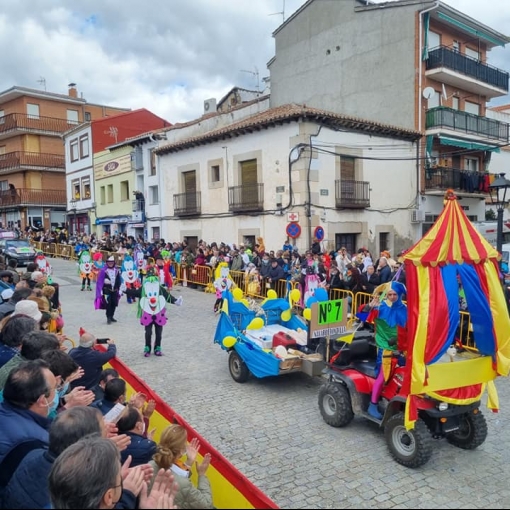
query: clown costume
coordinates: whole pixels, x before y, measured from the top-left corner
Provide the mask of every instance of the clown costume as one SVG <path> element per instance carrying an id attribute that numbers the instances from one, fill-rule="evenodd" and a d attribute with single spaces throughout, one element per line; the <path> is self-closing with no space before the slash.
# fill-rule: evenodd
<path id="1" fill-rule="evenodd" d="M 93 265 L 92 263 L 90 254 L 88 250 L 84 250 L 80 252 L 79 262 L 78 260 L 80 278 L 82 278 L 82 284 L 81 291 L 85 291 L 85 286 L 87 283 L 87 290 L 92 291 L 90 282 L 93 269 Z"/>

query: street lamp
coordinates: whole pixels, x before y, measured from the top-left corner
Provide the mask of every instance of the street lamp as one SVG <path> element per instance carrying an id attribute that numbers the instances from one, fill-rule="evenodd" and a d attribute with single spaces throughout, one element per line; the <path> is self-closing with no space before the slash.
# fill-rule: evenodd
<path id="1" fill-rule="evenodd" d="M 505 174 L 501 173 L 489 186 L 489 191 L 492 204 L 496 206 L 497 212 L 497 249 L 500 254 L 502 252 L 503 238 L 503 214 L 507 204 L 507 191 L 510 187 L 510 181 L 505 178 Z"/>
<path id="2" fill-rule="evenodd" d="M 71 211 L 74 213 L 73 228 L 73 234 L 76 235 L 77 226 L 76 223 L 76 199 L 72 198 L 69 202 Z"/>

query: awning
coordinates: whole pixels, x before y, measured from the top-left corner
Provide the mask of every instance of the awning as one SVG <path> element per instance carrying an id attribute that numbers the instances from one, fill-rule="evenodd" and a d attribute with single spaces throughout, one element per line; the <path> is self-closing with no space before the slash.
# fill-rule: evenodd
<path id="1" fill-rule="evenodd" d="M 500 153 L 500 147 L 496 146 L 483 144 L 470 141 L 468 141 L 441 136 L 439 138 L 440 142 L 444 145 L 448 145 L 473 150 L 490 151 Z"/>

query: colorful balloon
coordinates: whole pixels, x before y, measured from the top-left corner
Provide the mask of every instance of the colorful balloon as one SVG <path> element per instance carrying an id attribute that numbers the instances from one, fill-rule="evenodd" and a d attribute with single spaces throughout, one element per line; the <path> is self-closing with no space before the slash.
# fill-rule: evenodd
<path id="1" fill-rule="evenodd" d="M 270 299 L 276 299 L 278 296 L 275 290 L 273 289 L 269 289 L 267 293 L 267 298 Z"/>
<path id="2" fill-rule="evenodd" d="M 249 307 L 250 304 L 249 301 L 245 298 L 241 299 L 240 302 L 244 304 L 247 307 Z"/>
<path id="3" fill-rule="evenodd" d="M 231 336 L 227 336 L 223 339 L 222 343 L 225 348 L 229 349 L 233 347 L 237 342 L 237 340 L 235 337 Z"/>
<path id="4" fill-rule="evenodd" d="M 233 297 L 238 301 L 241 301 L 243 298 L 243 292 L 241 288 L 237 287 L 232 292 Z"/>
<path id="5" fill-rule="evenodd" d="M 264 328 L 264 321 L 263 319 L 259 317 L 256 317 L 248 324 L 247 329 L 253 329 L 251 330 L 261 329 L 263 326 Z"/>
<path id="6" fill-rule="evenodd" d="M 311 309 L 309 308 L 307 308 L 303 310 L 303 317 L 307 320 L 311 320 Z"/>
<path id="7" fill-rule="evenodd" d="M 290 296 L 291 302 L 295 303 L 299 301 L 301 297 L 301 293 L 298 289 L 294 289 L 290 292 Z"/>
<path id="8" fill-rule="evenodd" d="M 292 316 L 291 310 L 289 309 L 290 310 L 283 311 L 280 316 L 282 321 L 286 322 L 290 320 Z"/>
<path id="9" fill-rule="evenodd" d="M 315 291 L 314 295 L 317 300 L 317 301 L 321 302 L 328 301 L 328 294 L 326 290 L 322 288 L 317 288 Z"/>

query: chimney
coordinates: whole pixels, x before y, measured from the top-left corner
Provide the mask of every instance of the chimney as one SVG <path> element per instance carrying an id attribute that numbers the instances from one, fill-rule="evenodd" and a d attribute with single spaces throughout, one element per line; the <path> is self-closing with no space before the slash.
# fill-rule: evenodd
<path id="1" fill-rule="evenodd" d="M 78 98 L 78 93 L 76 87 L 76 83 L 70 83 L 68 84 L 69 90 L 68 95 L 73 98 Z"/>

